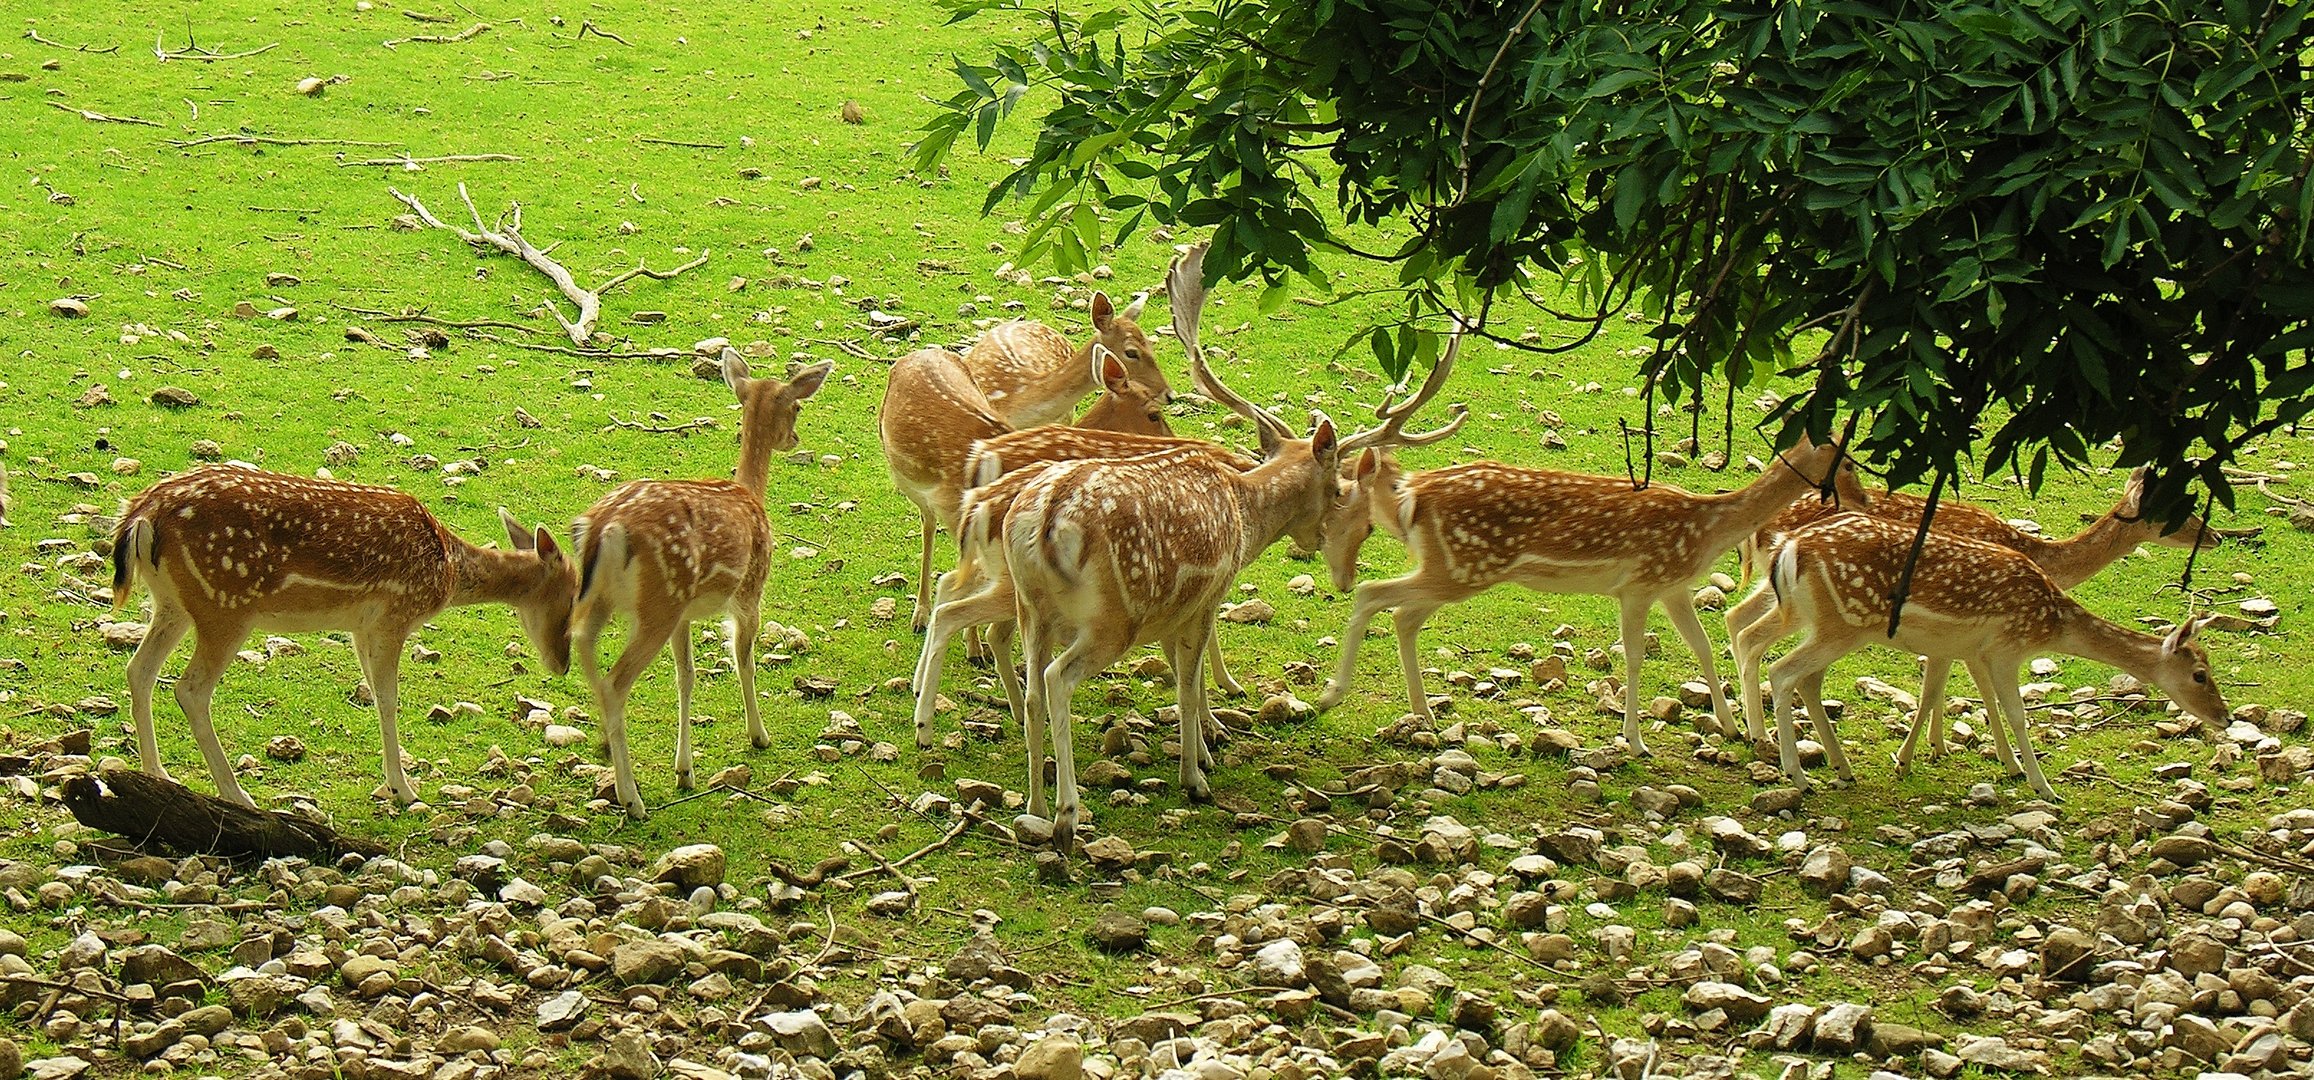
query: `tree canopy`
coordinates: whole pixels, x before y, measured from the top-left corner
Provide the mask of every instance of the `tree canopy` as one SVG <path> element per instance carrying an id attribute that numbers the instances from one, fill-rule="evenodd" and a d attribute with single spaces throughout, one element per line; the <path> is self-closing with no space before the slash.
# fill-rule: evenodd
<path id="1" fill-rule="evenodd" d="M 1209 276 L 1266 279 L 1273 303 L 1296 274 L 1325 290 L 1328 268 L 1355 258 L 1395 264 L 1407 316 L 1368 339 L 1391 375 L 1434 353 L 1449 310 L 1469 313 L 1476 332 L 1532 349 L 1568 349 L 1637 311 L 1658 343 L 1640 372 L 1652 394 L 1735 412 L 1736 390 L 1780 371 L 1803 377 L 1776 417 L 1785 429 L 1842 430 L 1899 485 L 1953 474 L 1985 444 L 1981 470 L 2021 470 L 2036 487 L 2047 465 L 2104 459 L 2155 466 L 2148 507 L 2180 518 L 2201 485 L 2230 506 L 2225 466 L 2250 439 L 2301 419 L 2314 403 L 2314 278 L 2309 265 L 2309 6 L 2302 0 L 1575 0 L 1145 0 L 1078 13 L 1025 0 L 943 0 L 957 18 L 1010 17 L 1020 36 L 955 66 L 963 86 L 926 125 L 917 158 L 928 169 L 969 132 L 984 148 L 1006 118 L 1035 112 L 1035 145 L 986 201 L 1027 200 L 1031 258 L 1073 269 L 1150 222 L 1212 229 Z M 1501 331 L 1540 310 L 1567 333 L 1536 343 Z M 1335 221 L 1390 227 L 1396 247 L 1369 251 Z"/>

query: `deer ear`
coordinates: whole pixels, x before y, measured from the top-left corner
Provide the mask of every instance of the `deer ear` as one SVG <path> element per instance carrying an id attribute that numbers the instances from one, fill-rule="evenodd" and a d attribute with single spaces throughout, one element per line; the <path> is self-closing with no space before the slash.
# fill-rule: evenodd
<path id="1" fill-rule="evenodd" d="M 1332 421 L 1324 413 L 1313 411 L 1314 424 L 1311 445 L 1313 456 L 1322 460 L 1333 456 L 1338 446 L 1336 429 Z"/>
<path id="2" fill-rule="evenodd" d="M 1094 363 L 1096 367 L 1096 375 L 1101 385 L 1114 392 L 1123 392 L 1125 383 L 1128 379 L 1128 373 L 1123 364 L 1116 355 L 1104 346 L 1096 344 L 1093 350 Z"/>
<path id="3" fill-rule="evenodd" d="M 518 551 L 532 550 L 535 546 L 531 530 L 525 526 L 503 506 L 497 509 L 498 517 L 508 536 L 510 549 Z"/>
<path id="4" fill-rule="evenodd" d="M 1104 292 L 1096 291 L 1090 303 L 1091 320 L 1096 331 L 1106 333 L 1114 321 L 1115 313 L 1111 302 Z"/>
<path id="5" fill-rule="evenodd" d="M 787 384 L 788 396 L 793 400 L 800 401 L 810 397 L 820 390 L 832 368 L 832 361 L 824 361 L 804 369 L 793 377 Z"/>
<path id="6" fill-rule="evenodd" d="M 750 374 L 750 369 L 745 357 L 735 349 L 727 346 L 722 350 L 721 361 L 722 373 L 727 385 L 736 393 L 741 392 Z"/>
<path id="7" fill-rule="evenodd" d="M 2204 621 L 2202 618 L 2190 618 L 2174 628 L 2163 640 L 2162 649 L 2165 654 L 2175 653 L 2181 651 L 2194 640 Z"/>
<path id="8" fill-rule="evenodd" d="M 541 525 L 535 530 L 534 545 L 543 560 L 551 562 L 559 559 L 561 555 L 559 546 L 548 529 Z"/>
<path id="9" fill-rule="evenodd" d="M 1361 454 L 1356 464 L 1354 472 L 1354 479 L 1364 481 L 1377 471 L 1380 465 L 1379 451 L 1374 448 L 1367 448 Z"/>
<path id="10" fill-rule="evenodd" d="M 1138 322 L 1143 312 L 1147 297 L 1147 293 L 1137 294 L 1134 299 L 1120 314 L 1126 321 Z"/>

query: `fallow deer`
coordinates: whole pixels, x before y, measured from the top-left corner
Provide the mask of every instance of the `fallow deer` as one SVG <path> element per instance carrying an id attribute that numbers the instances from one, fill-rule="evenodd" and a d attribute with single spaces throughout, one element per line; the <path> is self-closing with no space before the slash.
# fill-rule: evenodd
<path id="1" fill-rule="evenodd" d="M 1405 475 L 1385 453 L 1359 459 L 1348 496 L 1333 510 L 1326 555 L 1338 589 L 1350 587 L 1359 545 L 1376 525 L 1406 543 L 1416 567 L 1403 577 L 1359 584 L 1335 676 L 1317 703 L 1322 709 L 1340 703 L 1352 674 L 1360 643 L 1373 616 L 1392 607 L 1411 710 L 1427 719 L 1432 711 L 1422 687 L 1415 641 L 1420 627 L 1435 610 L 1510 581 L 1541 592 L 1607 595 L 1618 600 L 1626 670 L 1624 738 L 1634 752 L 1647 753 L 1640 728 L 1639 681 L 1647 611 L 1659 603 L 1700 663 L 1720 730 L 1734 732 L 1734 720 L 1713 665 L 1712 648 L 1694 612 L 1689 590 L 1717 558 L 1823 479 L 1840 455 L 1837 445 L 1816 445 L 1805 439 L 1776 457 L 1760 480 L 1737 492 L 1700 496 L 1663 483 L 1635 489 L 1626 479 L 1479 462 Z"/>
<path id="2" fill-rule="evenodd" d="M 825 362 L 805 368 L 788 381 L 751 377 L 747 361 L 733 348 L 722 353 L 722 375 L 741 405 L 740 448 L 735 480 L 631 481 L 604 495 L 574 523 L 582 572 L 574 623 L 574 644 L 598 709 L 613 768 L 617 800 L 633 819 L 645 816 L 626 744 L 626 706 L 635 680 L 671 639 L 675 658 L 679 725 L 676 750 L 676 786 L 687 791 L 693 782 L 690 710 L 693 676 L 691 624 L 724 613 L 751 743 L 757 750 L 769 746 L 754 690 L 761 599 L 772 558 L 772 537 L 764 506 L 771 455 L 796 446 L 796 419 L 803 402 L 821 388 L 832 366 Z M 633 617 L 630 640 L 606 679 L 600 670 L 596 642 L 603 627 L 616 612 Z"/>
<path id="3" fill-rule="evenodd" d="M 1071 698 L 1077 685 L 1145 641 L 1161 643 L 1176 674 L 1180 724 L 1179 785 L 1187 799 L 1211 798 L 1204 771 L 1212 761 L 1205 736 L 1212 719 L 1201 668 L 1220 604 L 1239 572 L 1280 536 L 1291 535 L 1307 549 L 1319 546 L 1319 525 L 1337 493 L 1340 454 L 1389 441 L 1438 437 L 1402 434 L 1403 424 L 1444 381 L 1437 369 L 1421 394 L 1386 413 L 1384 426 L 1341 438 L 1323 413 L 1314 414 L 1311 436 L 1300 440 L 1277 416 L 1233 392 L 1213 375 L 1197 342 L 1196 322 L 1203 303 L 1201 249 L 1176 267 L 1175 325 L 1199 389 L 1253 420 L 1261 436 L 1264 462 L 1248 472 L 1194 449 L 1127 459 L 1053 463 L 1023 485 L 1002 520 L 1003 551 L 1027 663 L 1023 724 L 1029 749 L 1031 816 L 1051 819 L 1058 849 L 1069 851 L 1081 813 L 1074 764 Z M 1043 763 L 1048 722 L 1056 772 L 1055 799 L 1046 802 Z M 1452 349 L 1437 367 L 1451 369 Z"/>
<path id="4" fill-rule="evenodd" d="M 2144 543 L 2189 548 L 2218 544 L 2218 535 L 2195 514 L 2174 531 L 2140 514 L 2145 470 L 2132 470 L 2117 506 L 2068 539 L 2052 540 L 2024 532 L 1990 511 L 1965 503 L 1940 501 L 1931 529 L 1937 535 L 1991 544 L 2021 553 L 2039 567 L 2060 590 L 2071 590 Z M 1765 740 L 1758 667 L 1766 650 L 1798 630 L 1797 622 L 1783 612 L 1772 590 L 1756 589 L 1726 614 L 1748 736 L 1756 744 Z M 1933 657 L 1925 660 L 1923 690 L 1913 724 L 1896 758 L 1899 773 L 1908 771 L 1924 728 L 1932 758 L 1946 752 L 1944 702 L 1951 662 Z M 1926 501 L 1917 496 L 1888 491 L 1864 492 L 1858 486 L 1853 494 L 1843 489 L 1840 505 L 1916 530 Z M 1754 547 L 1764 556 L 1782 537 L 1828 514 L 1828 505 L 1802 500 L 1756 537 Z M 1998 755 L 2005 761 L 2013 760 L 2002 724 L 1992 728 Z"/>
<path id="5" fill-rule="evenodd" d="M 969 347 L 964 357 L 969 372 L 997 418 L 1016 429 L 1060 422 L 1068 417 L 1079 400 L 1102 384 L 1090 355 L 1096 343 L 1120 357 L 1132 379 L 1155 390 L 1161 404 L 1170 400 L 1171 387 L 1156 364 L 1148 337 L 1138 325 L 1145 299 L 1138 297 L 1122 311 L 1116 310 L 1105 293 L 1096 291 L 1089 307 L 1095 338 L 1079 348 L 1059 332 L 1038 322 L 1014 319 L 989 328 Z"/>
<path id="6" fill-rule="evenodd" d="M 1853 777 L 1821 702 L 1822 677 L 1834 661 L 1874 641 L 1918 655 L 1965 663 L 1985 694 L 1997 726 L 2005 721 L 2028 782 L 2043 798 L 2056 799 L 2033 754 L 2017 672 L 2032 655 L 2046 651 L 2065 652 L 2116 667 L 2160 688 L 2190 714 L 2221 723 L 2229 712 L 2212 678 L 2207 655 L 2194 639 L 2203 622 L 2190 620 L 2165 636 L 2137 633 L 2100 618 L 2066 595 L 2029 557 L 2004 547 L 1930 532 L 1922 545 L 1896 634 L 1887 635 L 1892 595 L 1914 544 L 1915 527 L 1852 512 L 1818 521 L 1789 534 L 1773 554 L 1766 587 L 1778 596 L 1778 606 L 1808 634 L 1804 643 L 1771 666 L 1781 768 L 1798 785 L 1805 787 L 1792 714 L 1795 697 L 1807 706 L 1830 761 L 1845 780 Z"/>
<path id="7" fill-rule="evenodd" d="M 965 483 L 965 461 L 975 443 L 1013 430 L 997 416 L 958 354 L 935 348 L 909 353 L 893 365 L 879 414 L 879 435 L 894 484 L 919 510 L 922 536 L 913 621 L 915 629 L 922 630 L 930 617 L 933 555 L 938 527 L 955 534 L 957 509 Z M 1090 362 L 1104 393 L 1077 423 L 1079 427 L 1157 435 L 1171 434 L 1163 413 L 1162 392 L 1132 378 L 1116 355 L 1097 343 L 1090 351 Z"/>
<path id="8" fill-rule="evenodd" d="M 546 529 L 527 529 L 501 508 L 511 551 L 482 549 L 449 532 L 415 497 L 390 488 L 292 476 L 233 466 L 204 466 L 158 482 L 129 501 L 113 535 L 113 600 L 117 611 L 141 580 L 154 597 L 152 619 L 126 670 L 139 755 L 144 772 L 167 778 L 156 744 L 151 699 L 162 664 L 189 631 L 196 636 L 194 653 L 173 688 L 221 797 L 248 807 L 255 804 L 237 781 L 212 724 L 212 692 L 244 640 L 256 629 L 286 632 L 350 631 L 359 665 L 371 690 L 382 730 L 385 791 L 406 804 L 419 797 L 404 770 L 398 732 L 398 669 L 403 645 L 414 630 L 447 606 L 508 603 L 551 673 L 568 670 L 575 573 Z"/>

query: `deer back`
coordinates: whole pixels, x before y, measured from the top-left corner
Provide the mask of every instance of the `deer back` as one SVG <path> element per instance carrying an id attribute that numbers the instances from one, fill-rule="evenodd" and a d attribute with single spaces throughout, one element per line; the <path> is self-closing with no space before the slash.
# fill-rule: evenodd
<path id="1" fill-rule="evenodd" d="M 968 483 L 982 483 L 988 479 L 1038 462 L 1134 457 L 1173 450 L 1188 450 L 1211 456 L 1240 471 L 1251 470 L 1259 464 L 1252 459 L 1213 442 L 1183 437 L 1138 434 L 1059 425 L 1045 425 L 986 438 L 972 448 L 964 470 Z"/>
<path id="2" fill-rule="evenodd" d="M 231 466 L 203 466 L 156 483 L 130 500 L 114 532 L 117 603 L 138 576 L 157 593 L 180 603 L 200 621 L 206 612 L 252 617 L 260 625 L 280 629 L 341 629 L 365 624 L 368 612 L 383 622 L 407 627 L 439 611 L 450 601 L 455 584 L 447 555 L 453 540 L 416 498 L 391 488 L 302 477 Z"/>
<path id="3" fill-rule="evenodd" d="M 1033 321 L 1013 320 L 991 327 L 968 349 L 965 358 L 974 382 L 983 390 L 996 414 L 1014 427 L 1022 428 L 1064 421 L 1080 399 L 1097 385 L 1090 368 L 1091 346 L 1097 342 L 1116 354 L 1134 379 L 1156 389 L 1165 399 L 1170 397 L 1169 383 L 1156 365 L 1148 337 L 1138 324 L 1143 304 L 1139 299 L 1120 311 L 1114 308 L 1105 293 L 1095 292 L 1090 308 L 1095 336 L 1080 348 L 1055 329 Z"/>
<path id="4" fill-rule="evenodd" d="M 997 417 L 965 366 L 963 358 L 945 349 L 925 349 L 905 355 L 892 366 L 879 414 L 879 437 L 896 484 L 905 492 L 928 494 L 945 487 L 961 490 L 965 459 L 977 441 L 1005 433 L 1011 429 Z"/>
<path id="5" fill-rule="evenodd" d="M 646 603 L 668 603 L 678 610 L 761 593 L 770 566 L 771 532 L 759 496 L 739 484 L 720 480 L 671 481 L 639 480 L 626 483 L 602 497 L 574 523 L 581 573 L 579 607 L 610 602 L 614 610 L 631 611 Z"/>
<path id="6" fill-rule="evenodd" d="M 2010 548 L 1932 531 L 1922 544 L 1893 646 L 1929 656 L 1964 658 L 1995 647 L 2018 654 L 2051 643 L 2077 606 L 2029 559 Z M 1870 514 L 1843 512 L 1792 531 L 1774 556 L 1773 582 L 1780 605 L 1791 605 L 1794 614 L 1813 626 L 1828 618 L 1880 640 L 1888 622 L 1894 595 L 1912 551 L 1916 528 Z"/>

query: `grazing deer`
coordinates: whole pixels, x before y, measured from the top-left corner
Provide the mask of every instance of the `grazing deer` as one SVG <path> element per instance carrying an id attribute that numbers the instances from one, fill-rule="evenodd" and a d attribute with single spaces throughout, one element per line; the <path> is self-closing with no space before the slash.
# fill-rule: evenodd
<path id="1" fill-rule="evenodd" d="M 212 692 L 243 642 L 257 629 L 286 632 L 349 631 L 382 727 L 385 789 L 404 804 L 419 797 L 404 771 L 398 731 L 398 668 L 404 643 L 415 629 L 447 606 L 508 603 L 552 674 L 568 670 L 575 574 L 546 528 L 527 529 L 501 508 L 511 551 L 482 549 L 449 532 L 414 496 L 389 488 L 291 476 L 235 466 L 203 466 L 158 482 L 129 501 L 113 535 L 113 603 L 118 611 L 141 580 L 153 595 L 153 616 L 126 672 L 143 771 L 167 779 L 156 745 L 151 699 L 162 664 L 189 631 L 196 635 L 194 654 L 173 688 L 221 797 L 248 807 L 256 805 L 237 782 L 211 721 Z"/>
<path id="2" fill-rule="evenodd" d="M 1030 754 L 1030 815 L 1052 819 L 1056 846 L 1069 851 L 1081 813 L 1074 763 L 1071 698 L 1077 685 L 1142 642 L 1161 642 L 1176 673 L 1180 723 L 1180 788 L 1192 800 L 1209 799 L 1207 730 L 1213 720 L 1201 668 L 1220 604 L 1239 571 L 1282 535 L 1317 548 L 1319 524 L 1337 493 L 1340 454 L 1406 437 L 1399 429 L 1445 379 L 1437 370 L 1422 393 L 1393 410 L 1382 427 L 1341 438 L 1330 419 L 1314 413 L 1311 435 L 1303 440 L 1273 414 L 1236 394 L 1214 377 L 1197 342 L 1196 323 L 1202 300 L 1200 250 L 1174 271 L 1183 281 L 1174 318 L 1194 379 L 1202 391 L 1255 421 L 1264 449 L 1262 464 L 1247 472 L 1194 449 L 1127 459 L 1053 463 L 1023 485 L 1002 520 L 1002 543 L 1027 665 L 1023 723 Z M 1056 768 L 1054 814 L 1048 815 L 1042 763 L 1048 722 Z M 1451 368 L 1452 351 L 1437 366 Z"/>
<path id="3" fill-rule="evenodd" d="M 1038 322 L 1017 319 L 1001 323 L 984 332 L 963 356 L 974 384 L 983 392 L 992 414 L 1015 430 L 1064 421 L 1079 400 L 1104 382 L 1091 354 L 1096 343 L 1119 357 L 1132 379 L 1156 391 L 1160 405 L 1170 401 L 1171 389 L 1161 370 L 1156 366 L 1148 338 L 1138 325 L 1145 301 L 1139 297 L 1121 311 L 1115 310 L 1105 292 L 1095 292 L 1090 307 L 1095 339 L 1078 348 L 1059 332 Z"/>
<path id="4" fill-rule="evenodd" d="M 1373 616 L 1392 607 L 1412 712 L 1427 718 L 1433 713 L 1422 688 L 1416 645 L 1418 631 L 1433 611 L 1509 581 L 1543 592 L 1606 595 L 1618 599 L 1626 670 L 1624 738 L 1634 752 L 1647 753 L 1640 727 L 1639 682 L 1647 610 L 1659 602 L 1700 663 L 1721 731 L 1736 729 L 1688 591 L 1714 560 L 1825 478 L 1840 454 L 1837 445 L 1817 445 L 1804 438 L 1777 458 L 1758 481 L 1737 492 L 1700 496 L 1663 483 L 1635 489 L 1628 480 L 1478 461 L 1405 476 L 1386 453 L 1359 458 L 1348 495 L 1334 508 L 1326 555 L 1338 588 L 1349 588 L 1359 547 L 1376 525 L 1400 539 L 1415 557 L 1415 569 L 1402 577 L 1358 584 L 1336 674 L 1317 704 L 1323 709 L 1340 703 L 1355 667 L 1357 649 Z"/>
<path id="5" fill-rule="evenodd" d="M 959 355 L 942 349 L 923 349 L 903 357 L 892 367 L 879 416 L 879 435 L 895 486 L 919 509 L 922 537 L 913 626 L 922 631 L 930 617 L 933 557 L 937 528 L 945 528 L 954 536 L 960 497 L 966 485 L 965 461 L 975 443 L 1013 430 L 996 415 Z M 1080 427 L 1156 435 L 1171 434 L 1163 413 L 1163 391 L 1134 380 L 1116 355 L 1097 342 L 1089 351 L 1096 378 L 1106 391 L 1076 424 Z"/>
<path id="6" fill-rule="evenodd" d="M 1940 501 L 1932 526 L 1933 534 L 1995 545 L 2021 553 L 2039 567 L 2060 590 L 2070 590 L 2145 543 L 2188 548 L 2215 546 L 2219 537 L 2195 514 L 2176 530 L 2164 531 L 2162 524 L 2140 515 L 2145 469 L 2132 470 L 2118 505 L 2071 537 L 2056 541 L 2024 532 L 1987 510 L 1965 503 Z M 1758 673 L 1765 650 L 1798 630 L 1797 621 L 1784 613 L 1772 590 L 1756 589 L 1726 614 L 1748 736 L 1756 744 L 1766 739 Z M 1909 771 L 1922 730 L 1927 728 L 1931 758 L 1946 752 L 1944 705 L 1951 663 L 1935 657 L 1925 660 L 1922 696 L 1911 728 L 1896 758 L 1899 774 Z M 1926 500 L 1893 492 L 1863 493 L 1861 499 L 1842 491 L 1843 506 L 1916 530 Z M 1827 505 L 1803 500 L 1755 538 L 1755 551 L 1767 553 L 1786 535 L 1832 512 Z M 2003 726 L 1995 724 L 1992 731 L 2000 758 L 2013 762 Z"/>
<path id="7" fill-rule="evenodd" d="M 2116 667 L 2160 688 L 2190 714 L 2221 723 L 2229 710 L 2212 680 L 2208 658 L 2195 639 L 2203 621 L 2190 621 L 2165 636 L 2137 633 L 2100 618 L 2066 595 L 2029 557 L 2005 547 L 1930 532 L 1922 545 L 1896 634 L 1887 635 L 1892 596 L 1913 547 L 1916 528 L 1855 512 L 1820 520 L 1791 533 L 1774 552 L 1766 586 L 1775 592 L 1779 609 L 1808 634 L 1805 642 L 1770 668 L 1781 768 L 1796 784 L 1805 787 L 1792 714 L 1795 694 L 1808 710 L 1833 765 L 1845 780 L 1853 777 L 1820 699 L 1824 673 L 1833 662 L 1869 643 L 1880 642 L 1914 654 L 1965 663 L 1984 692 L 1997 728 L 2005 720 L 2028 782 L 2043 798 L 2056 799 L 2033 754 L 2017 672 L 2032 655 L 2045 651 L 2068 653 Z M 2018 761 L 2004 762 L 2015 775 Z"/>
<path id="8" fill-rule="evenodd" d="M 693 784 L 690 708 L 693 676 L 691 624 L 724 613 L 752 746 L 760 750 L 770 744 L 754 692 L 756 658 L 753 643 L 760 626 L 760 604 L 772 557 L 772 534 L 763 509 L 771 454 L 796 446 L 796 419 L 803 402 L 821 388 L 832 365 L 825 362 L 805 368 L 788 381 L 750 377 L 747 361 L 730 347 L 721 356 L 724 379 L 741 404 L 740 449 L 735 480 L 631 481 L 602 496 L 574 525 L 582 571 L 574 624 L 574 643 L 599 712 L 614 772 L 617 799 L 633 819 L 645 818 L 627 747 L 625 713 L 634 681 L 671 639 L 675 658 L 679 722 L 676 752 L 676 787 L 687 791 Z M 595 641 L 615 612 L 633 616 L 632 637 L 606 679 L 600 671 Z"/>

